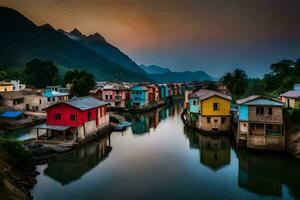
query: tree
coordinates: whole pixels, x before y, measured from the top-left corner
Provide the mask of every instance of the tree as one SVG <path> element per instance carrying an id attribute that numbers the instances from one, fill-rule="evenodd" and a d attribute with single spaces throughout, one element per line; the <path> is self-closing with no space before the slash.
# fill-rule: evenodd
<path id="1" fill-rule="evenodd" d="M 228 73 L 224 76 L 221 78 L 221 82 L 228 88 L 232 95 L 239 97 L 245 93 L 248 86 L 247 79 L 248 76 L 247 75 L 244 70 L 238 69 L 237 69 L 233 71 L 235 72 L 229 73 Z"/>
<path id="2" fill-rule="evenodd" d="M 25 79 L 26 83 L 34 86 L 38 88 L 43 88 L 49 85 L 53 85 L 58 76 L 58 68 L 50 61 L 44 61 L 36 59 L 33 60 L 27 63 L 24 71 Z"/>
<path id="3" fill-rule="evenodd" d="M 71 83 L 73 84 L 72 90 L 72 94 L 76 96 L 86 96 L 90 90 L 94 88 L 96 84 L 95 79 L 93 75 L 83 70 L 83 71 L 74 70 L 74 71 L 67 71 L 64 77 L 64 84 Z"/>
<path id="4" fill-rule="evenodd" d="M 1 70 L 0 73 L 0 80 L 4 80 L 7 76 L 7 73 L 6 72 Z"/>

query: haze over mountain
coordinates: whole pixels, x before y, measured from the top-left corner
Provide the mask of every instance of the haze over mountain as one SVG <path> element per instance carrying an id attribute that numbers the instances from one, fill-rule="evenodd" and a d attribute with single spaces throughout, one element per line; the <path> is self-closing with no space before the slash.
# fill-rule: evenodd
<path id="1" fill-rule="evenodd" d="M 163 74 L 171 72 L 171 70 L 165 67 L 158 66 L 156 65 L 152 65 L 148 66 L 141 64 L 140 66 L 146 73 L 151 74 Z"/>
<path id="2" fill-rule="evenodd" d="M 82 45 L 83 42 L 72 39 L 61 32 L 54 29 L 51 25 L 47 24 L 41 26 L 37 26 L 17 11 L 4 7 L 0 7 L 0 65 L 6 67 L 10 66 L 17 67 L 24 67 L 27 62 L 35 58 L 52 61 L 57 64 L 61 72 L 68 70 L 77 69 L 86 70 L 93 73 L 97 80 L 112 80 L 116 79 L 123 80 L 149 80 L 148 76 L 144 71 L 139 68 L 129 70 L 129 66 L 124 67 L 99 53 L 100 52 L 95 50 L 99 43 L 106 43 L 105 46 L 109 46 L 114 52 L 118 51 L 114 47 L 108 44 L 102 36 L 102 38 L 97 34 L 87 36 L 86 40 L 90 41 L 92 46 L 86 45 Z M 94 50 L 92 44 L 97 44 Z M 118 53 L 123 54 L 120 50 Z M 76 34 L 80 34 L 79 30 Z M 73 31 L 72 35 L 76 35 Z M 126 57 L 126 55 L 121 56 Z"/>
<path id="3" fill-rule="evenodd" d="M 140 65 L 142 69 L 148 73 L 151 79 L 155 81 L 160 83 L 169 82 L 181 82 L 200 81 L 210 81 L 214 80 L 214 78 L 206 73 L 207 72 L 200 71 L 190 72 L 192 71 L 177 72 L 173 72 L 169 69 L 165 67 L 161 67 L 156 65 L 144 66 L 146 65 Z"/>
<path id="4" fill-rule="evenodd" d="M 71 32 L 67 32 L 62 30 L 59 30 L 73 40 L 76 41 L 90 49 L 95 51 L 96 52 L 100 55 L 105 57 L 110 60 L 131 71 L 142 73 L 144 73 L 144 71 L 131 59 L 125 54 L 122 52 L 116 47 L 108 43 L 103 36 L 102 36 L 98 33 L 91 34 L 86 36 L 87 35 L 82 34 L 78 29 L 74 28 Z"/>

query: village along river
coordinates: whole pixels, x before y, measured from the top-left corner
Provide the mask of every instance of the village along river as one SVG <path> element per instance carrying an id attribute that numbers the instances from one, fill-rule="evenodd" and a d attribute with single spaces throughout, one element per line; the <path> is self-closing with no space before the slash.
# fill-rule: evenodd
<path id="1" fill-rule="evenodd" d="M 132 127 L 123 132 L 114 132 L 110 135 L 86 145 L 76 150 L 60 155 L 46 165 L 38 166 L 38 170 L 42 173 L 37 177 L 37 183 L 31 191 L 34 199 L 90 199 L 231 199 L 300 199 L 300 162 L 283 153 L 251 153 L 244 150 L 235 150 L 233 141 L 228 137 L 221 137 L 215 138 L 202 135 L 185 128 L 179 116 L 183 109 L 183 102 L 179 101 L 170 106 L 159 109 L 147 114 L 126 114 L 126 118 L 134 123 Z M 29 134 L 14 133 L 18 139 L 26 139 L 32 134 L 32 130 L 28 129 Z"/>

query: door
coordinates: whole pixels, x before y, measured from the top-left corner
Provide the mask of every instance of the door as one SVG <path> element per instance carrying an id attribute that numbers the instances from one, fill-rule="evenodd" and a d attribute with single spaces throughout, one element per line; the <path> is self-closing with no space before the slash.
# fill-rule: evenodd
<path id="1" fill-rule="evenodd" d="M 212 120 L 212 131 L 214 131 L 218 132 L 220 129 L 220 122 L 221 124 L 220 120 L 221 121 L 219 117 L 213 117 Z"/>

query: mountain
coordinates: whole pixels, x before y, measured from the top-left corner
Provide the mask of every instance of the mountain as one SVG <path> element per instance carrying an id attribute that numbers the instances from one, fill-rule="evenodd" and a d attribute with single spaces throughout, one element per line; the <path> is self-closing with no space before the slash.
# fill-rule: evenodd
<path id="1" fill-rule="evenodd" d="M 74 28 L 71 32 L 67 32 L 63 30 L 58 30 L 60 31 L 66 35 L 71 39 L 78 42 L 84 46 L 94 51 L 100 55 L 123 67 L 128 70 L 135 72 L 142 73 L 146 73 L 131 59 L 130 59 L 128 55 L 124 54 L 121 50 L 107 42 L 103 36 L 102 36 L 98 33 L 87 35 L 82 34 L 78 29 Z"/>
<path id="2" fill-rule="evenodd" d="M 159 83 L 178 82 L 182 82 L 201 81 L 211 81 L 215 79 L 203 71 L 189 72 L 191 71 L 186 71 L 184 72 L 172 72 L 161 74 L 151 74 L 150 77 L 153 80 Z"/>
<path id="3" fill-rule="evenodd" d="M 182 72 L 173 72 L 169 69 L 168 68 L 155 65 L 146 66 L 144 65 L 140 65 L 140 66 L 144 71 L 148 73 L 151 79 L 159 83 L 176 82 L 181 82 L 200 81 L 210 81 L 215 79 L 203 71 L 198 71 L 192 72 L 188 71 Z"/>
<path id="4" fill-rule="evenodd" d="M 17 11 L 4 7 L 0 7 L 0 65 L 3 66 L 23 67 L 27 62 L 35 58 L 53 61 L 59 68 L 61 72 L 76 69 L 85 70 L 94 74 L 97 80 L 113 80 L 117 79 L 130 81 L 149 80 L 148 75 L 142 72 L 133 72 L 128 70 L 116 63 L 110 60 L 91 49 L 70 38 L 63 33 L 54 29 L 51 25 L 47 24 L 42 26 L 37 26 Z M 90 36 L 90 39 L 95 40 L 95 36 Z M 80 34 L 79 30 L 76 34 Z M 97 36 L 96 40 L 100 38 Z"/>
<path id="5" fill-rule="evenodd" d="M 146 66 L 144 65 L 140 65 L 140 66 L 146 73 L 151 74 L 159 74 L 170 73 L 171 71 L 170 69 L 163 67 L 162 67 L 155 65 Z"/>

